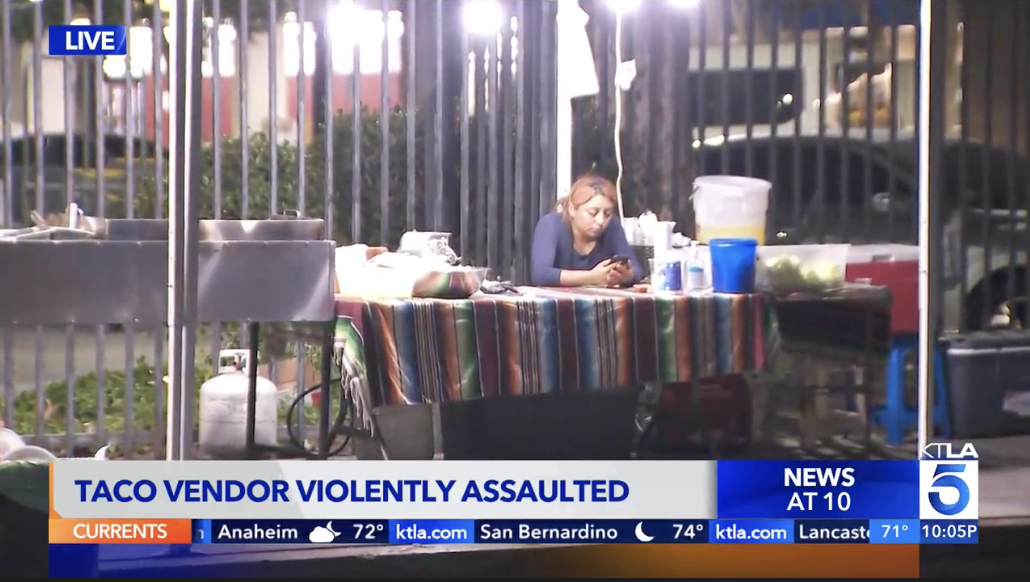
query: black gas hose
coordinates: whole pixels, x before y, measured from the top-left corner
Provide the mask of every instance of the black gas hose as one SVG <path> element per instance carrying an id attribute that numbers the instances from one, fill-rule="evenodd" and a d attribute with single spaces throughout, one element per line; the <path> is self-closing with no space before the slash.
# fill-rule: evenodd
<path id="1" fill-rule="evenodd" d="M 343 440 L 341 444 L 328 452 L 330 457 L 340 455 L 350 442 L 351 438 L 351 432 L 344 429 L 354 428 L 355 416 L 353 412 L 353 404 L 346 396 L 342 388 L 340 379 L 332 379 L 330 383 L 330 387 L 327 394 L 330 398 L 330 405 L 333 394 L 338 392 L 340 400 L 340 406 L 335 419 L 329 429 L 330 447 L 337 437 L 342 436 Z M 287 434 L 291 442 L 301 450 L 307 450 L 303 440 L 294 433 L 294 420 L 298 410 L 309 395 L 322 390 L 322 383 L 319 383 L 304 390 L 294 398 L 287 410 L 286 419 Z M 339 390 L 332 390 L 335 385 Z"/>

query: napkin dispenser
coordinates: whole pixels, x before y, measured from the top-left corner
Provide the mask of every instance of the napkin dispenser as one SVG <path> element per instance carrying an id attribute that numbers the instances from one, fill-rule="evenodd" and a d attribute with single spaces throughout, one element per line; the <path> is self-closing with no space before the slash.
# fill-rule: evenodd
<path id="1" fill-rule="evenodd" d="M 416 231 L 408 231 L 403 234 L 400 240 L 398 251 L 400 253 L 417 256 L 421 258 L 438 259 L 453 265 L 458 263 L 458 256 L 449 245 L 450 233 L 442 232 Z"/>

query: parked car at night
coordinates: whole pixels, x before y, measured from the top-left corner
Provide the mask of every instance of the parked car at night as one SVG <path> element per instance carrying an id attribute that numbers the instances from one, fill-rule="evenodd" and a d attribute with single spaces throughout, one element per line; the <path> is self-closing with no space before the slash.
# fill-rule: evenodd
<path id="1" fill-rule="evenodd" d="M 699 145 L 697 173 L 745 175 L 765 179 L 773 183 L 769 212 L 769 244 L 788 244 L 848 242 L 854 244 L 891 243 L 917 244 L 918 226 L 916 143 L 910 135 L 893 140 L 866 140 L 844 136 L 754 137 L 735 136 L 721 144 Z M 1030 194 L 1030 159 L 979 143 L 948 140 L 943 149 L 943 192 L 934 209 L 945 216 L 941 244 L 944 290 L 943 304 L 944 328 L 978 330 L 1001 324 L 1025 324 L 1027 311 L 1027 207 Z"/>

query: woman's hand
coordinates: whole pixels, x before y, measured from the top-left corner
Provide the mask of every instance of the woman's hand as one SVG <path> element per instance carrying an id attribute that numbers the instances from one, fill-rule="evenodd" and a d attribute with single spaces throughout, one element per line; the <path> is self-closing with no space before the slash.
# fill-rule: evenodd
<path id="1" fill-rule="evenodd" d="M 613 277 L 619 264 L 606 259 L 595 266 L 589 273 L 589 285 L 606 286 L 611 285 L 610 281 Z"/>
<path id="2" fill-rule="evenodd" d="M 613 269 L 609 272 L 606 284 L 609 286 L 619 286 L 628 283 L 632 280 L 633 274 L 632 266 L 627 262 L 613 263 Z"/>

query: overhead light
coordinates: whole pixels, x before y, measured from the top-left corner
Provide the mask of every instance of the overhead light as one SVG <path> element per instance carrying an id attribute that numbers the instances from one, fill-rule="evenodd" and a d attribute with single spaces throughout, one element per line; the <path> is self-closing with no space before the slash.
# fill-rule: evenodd
<path id="1" fill-rule="evenodd" d="M 642 0 L 608 0 L 608 4 L 620 15 L 626 14 L 638 8 Z M 679 8 L 689 9 L 697 6 L 700 0 L 667 0 L 670 5 Z"/>
<path id="2" fill-rule="evenodd" d="M 112 55 L 104 58 L 102 64 L 102 71 L 109 79 L 116 80 L 124 79 L 128 71 L 125 55 Z"/>
<path id="3" fill-rule="evenodd" d="M 619 14 L 624 14 L 634 11 L 640 4 L 640 0 L 608 0 L 609 5 Z"/>
<path id="4" fill-rule="evenodd" d="M 466 5 L 463 16 L 464 23 L 467 31 L 473 34 L 486 36 L 498 33 L 503 22 L 503 12 L 499 3 L 494 0 L 471 0 Z"/>
<path id="5" fill-rule="evenodd" d="M 330 29 L 333 30 L 333 44 L 339 43 L 342 47 L 348 45 L 354 46 L 363 29 L 363 10 L 352 1 L 342 1 L 337 6 L 330 8 L 327 18 L 329 22 Z M 297 17 L 294 13 L 294 22 Z"/>

